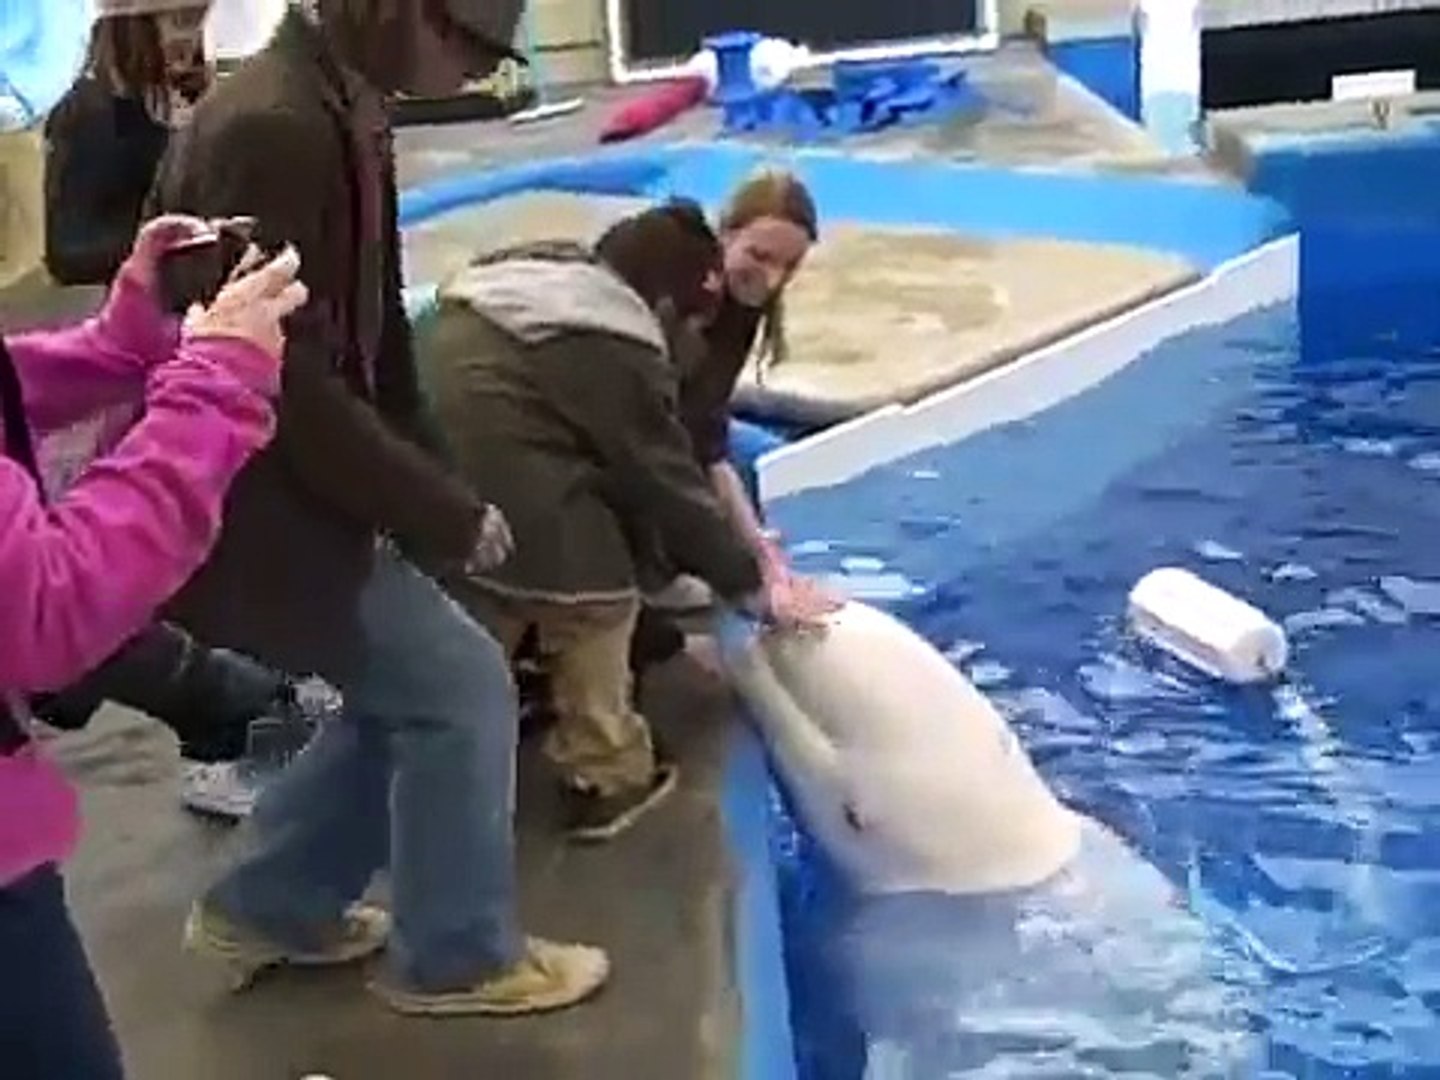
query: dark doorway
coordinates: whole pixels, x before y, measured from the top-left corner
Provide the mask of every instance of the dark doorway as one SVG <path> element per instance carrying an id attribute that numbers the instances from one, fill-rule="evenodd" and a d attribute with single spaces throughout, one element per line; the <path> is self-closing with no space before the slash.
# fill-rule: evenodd
<path id="1" fill-rule="evenodd" d="M 872 0 L 731 0 L 719 3 L 702 0 L 622 0 L 627 54 L 630 64 L 658 63 L 687 57 L 697 50 L 704 36 L 731 30 L 754 30 L 803 43 L 818 52 L 888 41 L 978 34 L 981 17 L 979 0 L 896 0 L 883 4 Z"/>
<path id="2" fill-rule="evenodd" d="M 1202 98 L 1205 109 L 1224 109 L 1278 103 L 1329 100 L 1333 76 L 1385 70 L 1415 70 L 1419 89 L 1440 88 L 1440 11 L 1431 10 L 1209 30 L 1202 34 Z"/>

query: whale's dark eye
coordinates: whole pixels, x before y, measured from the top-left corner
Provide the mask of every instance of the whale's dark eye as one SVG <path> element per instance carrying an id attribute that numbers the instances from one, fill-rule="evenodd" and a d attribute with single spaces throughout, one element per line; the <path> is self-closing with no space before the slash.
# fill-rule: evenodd
<path id="1" fill-rule="evenodd" d="M 858 832 L 863 831 L 865 827 L 858 811 L 853 805 L 847 802 L 843 806 L 843 815 L 846 822 L 853 830 Z"/>

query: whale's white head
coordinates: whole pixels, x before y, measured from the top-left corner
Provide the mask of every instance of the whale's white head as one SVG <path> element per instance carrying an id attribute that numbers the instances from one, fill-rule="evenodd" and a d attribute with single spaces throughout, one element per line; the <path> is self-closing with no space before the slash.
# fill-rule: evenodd
<path id="1" fill-rule="evenodd" d="M 734 683 L 759 729 L 804 825 L 862 893 L 931 890 L 965 894 L 1028 887 L 1053 875 L 1073 856 L 1079 845 L 1080 819 L 1056 800 L 998 710 L 932 646 L 897 620 L 873 608 L 852 602 L 832 618 L 824 635 L 759 635 L 726 652 Z"/>

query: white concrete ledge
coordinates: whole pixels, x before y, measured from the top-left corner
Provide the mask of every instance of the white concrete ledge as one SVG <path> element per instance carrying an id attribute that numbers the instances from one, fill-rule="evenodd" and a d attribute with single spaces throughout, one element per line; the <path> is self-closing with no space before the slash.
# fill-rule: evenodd
<path id="1" fill-rule="evenodd" d="M 951 444 L 986 429 L 1030 417 L 1106 379 L 1168 339 L 1198 327 L 1224 323 L 1259 308 L 1294 300 L 1298 294 L 1299 238 L 1294 236 L 1279 239 L 1222 265 L 1205 278 L 1029 354 L 1012 363 L 911 405 L 886 407 L 763 456 L 757 463 L 761 496 L 766 502 L 810 489 L 838 485 L 875 468 L 939 445 Z"/>

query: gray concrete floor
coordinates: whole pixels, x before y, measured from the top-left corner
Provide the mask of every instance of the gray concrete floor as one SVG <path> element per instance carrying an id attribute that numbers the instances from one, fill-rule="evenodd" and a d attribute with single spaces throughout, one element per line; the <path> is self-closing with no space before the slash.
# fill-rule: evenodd
<path id="1" fill-rule="evenodd" d="M 282 974 L 237 997 L 227 993 L 222 972 L 183 956 L 177 945 L 186 905 L 239 842 L 232 832 L 191 820 L 176 805 L 176 754 L 171 737 L 150 720 L 109 710 L 87 731 L 59 739 L 56 748 L 83 788 L 88 812 L 88 839 L 70 871 L 72 900 L 113 1009 L 135 1080 L 282 1080 L 319 1072 L 339 1080 L 442 1080 L 509 1075 L 531 1078 L 651 1078 L 670 1080 L 732 1076 L 738 1012 L 730 968 L 729 881 L 718 796 L 730 710 L 722 694 L 682 661 L 657 674 L 646 698 L 649 713 L 677 750 L 686 773 L 682 791 L 667 809 L 610 848 L 570 849 L 555 834 L 548 779 L 530 750 L 523 755 L 519 825 L 524 919 L 535 932 L 600 943 L 612 951 L 614 984 L 593 1004 L 549 1018 L 514 1021 L 419 1021 L 394 1018 L 364 993 L 359 972 Z M 1018 106 L 948 130 L 892 132 L 867 140 L 864 152 L 932 156 L 1051 167 L 1164 168 L 1142 134 L 1066 81 L 1055 79 L 1025 47 L 975 61 L 975 80 Z M 593 145 L 607 108 L 634 92 L 601 89 L 576 116 L 521 128 L 502 123 L 410 129 L 398 134 L 402 185 L 463 169 L 584 150 Z M 94 302 L 94 293 L 56 292 L 35 277 L 0 296 L 5 328 L 73 316 Z M 715 116 L 701 109 L 653 140 L 711 137 Z"/>
<path id="2" fill-rule="evenodd" d="M 181 813 L 176 800 L 176 748 L 167 730 L 136 714 L 108 708 L 86 731 L 56 740 L 57 754 L 84 790 L 88 835 L 69 871 L 70 898 L 106 991 L 134 1080 L 294 1080 L 313 1073 L 339 1080 L 445 1080 L 475 1077 L 716 1078 L 731 1077 L 737 1002 L 731 988 L 727 930 L 730 881 L 717 796 L 729 710 L 725 699 L 682 660 L 655 674 L 647 696 L 648 713 L 676 750 L 684 771 L 683 787 L 666 807 L 609 848 L 581 849 L 562 843 L 555 828 L 552 785 L 532 746 L 522 754 L 519 824 L 522 908 L 527 929 L 547 936 L 600 944 L 611 951 L 615 981 L 598 999 L 570 1012 L 523 1020 L 418 1020 L 395 1017 L 363 990 L 364 971 L 276 973 L 239 996 L 229 991 L 224 971 L 180 952 L 179 937 L 185 913 L 195 894 L 245 841 L 238 831 Z"/>

